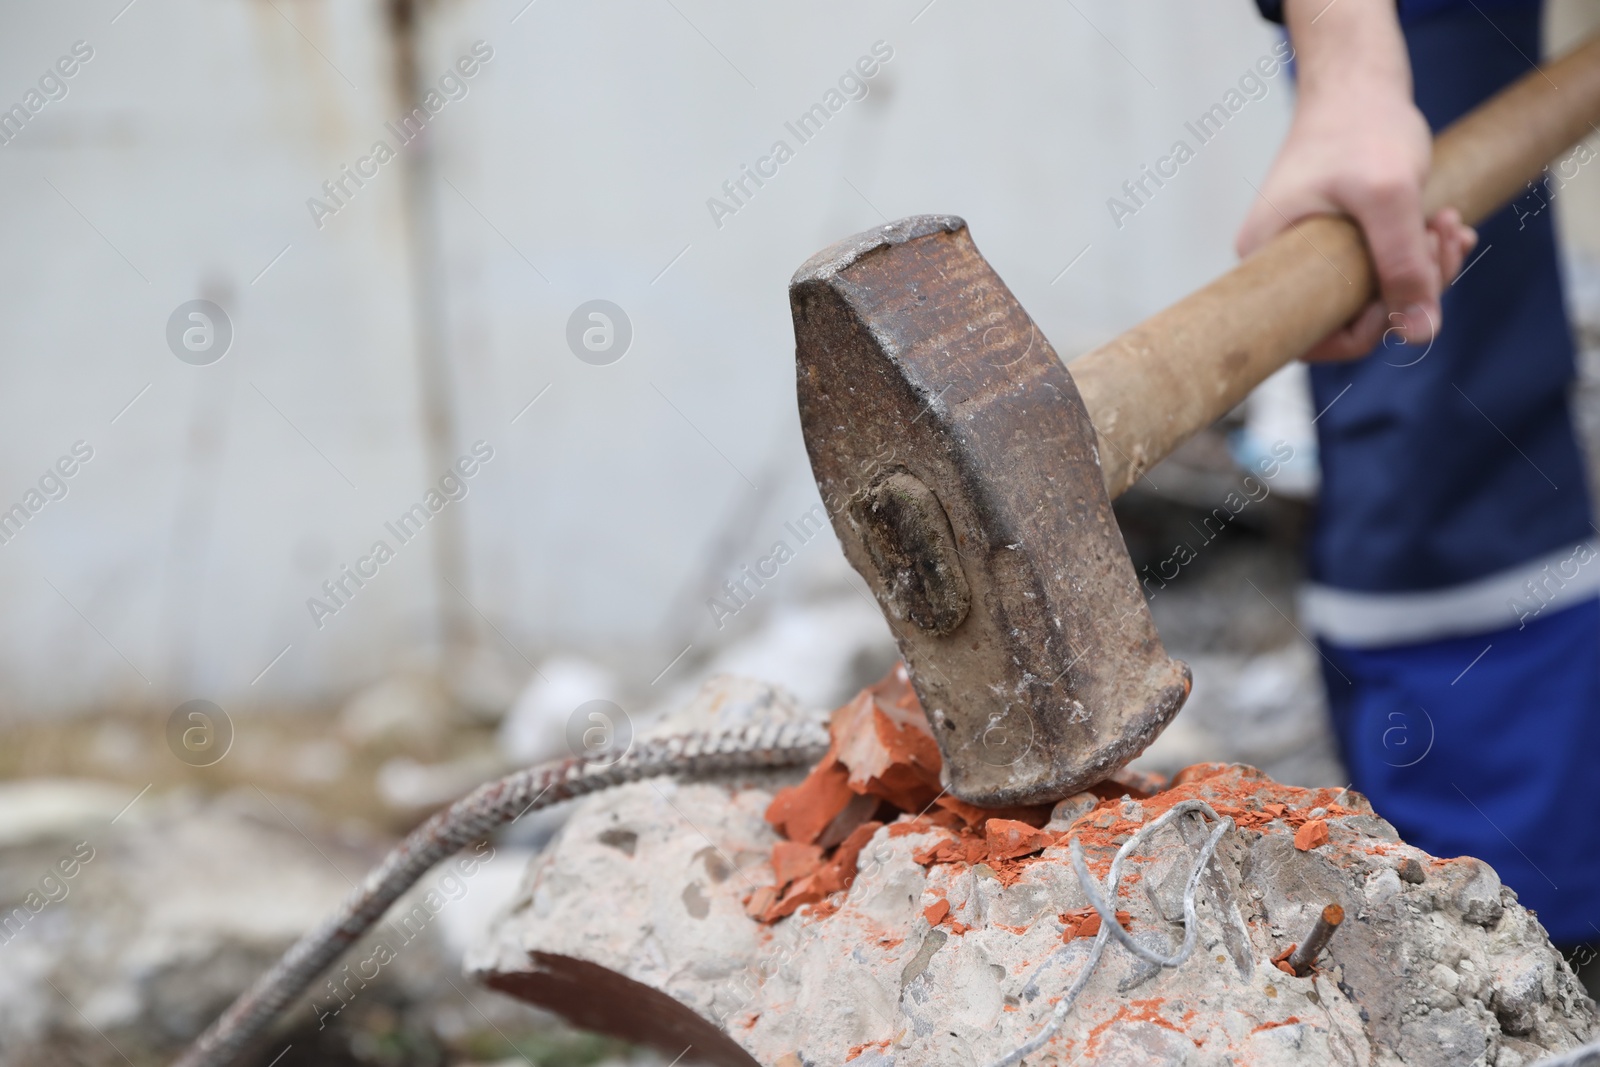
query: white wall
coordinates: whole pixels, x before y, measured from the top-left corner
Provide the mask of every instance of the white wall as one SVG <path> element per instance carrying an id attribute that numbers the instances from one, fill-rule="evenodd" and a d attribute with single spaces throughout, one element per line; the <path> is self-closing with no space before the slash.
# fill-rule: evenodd
<path id="1" fill-rule="evenodd" d="M 711 0 L 447 2 L 428 6 L 419 37 L 419 74 L 433 80 L 481 39 L 495 54 L 430 126 L 431 161 L 409 146 L 318 230 L 304 202 L 343 164 L 353 163 L 401 112 L 394 65 L 401 44 L 376 0 L 136 0 L 12 8 L 0 17 L 0 104 L 13 101 L 78 39 L 95 55 L 0 153 L 0 507 L 9 506 L 80 438 L 96 455 L 0 554 L 0 692 L 13 715 L 113 701 L 162 703 L 199 696 L 246 705 L 333 697 L 434 647 L 440 618 L 454 619 L 518 668 L 557 647 L 590 652 L 649 678 L 688 641 L 710 642 L 707 582 L 758 553 L 815 500 L 795 415 L 786 280 L 800 261 L 836 238 L 906 213 L 954 211 L 1065 356 L 1090 348 L 1229 266 L 1232 233 L 1286 123 L 1289 92 L 1282 74 L 1119 230 L 1105 203 L 1227 91 L 1276 39 L 1245 0 L 975 4 L 957 0 L 747 5 Z M 459 548 L 441 523 L 408 546 L 318 631 L 304 603 L 342 563 L 353 563 L 471 442 L 482 438 L 496 453 L 444 517 L 458 522 Z M 195 296 L 223 304 L 236 328 L 232 350 L 209 367 L 179 362 L 164 341 L 168 313 Z M 564 340 L 569 313 L 591 297 L 621 304 L 634 325 L 631 351 L 610 367 L 580 363 Z M 869 89 L 803 146 L 784 129 L 880 39 L 895 51 Z M 782 137 L 797 153 L 719 230 L 705 200 Z M 805 550 L 785 597 L 837 560 L 827 542 Z"/>

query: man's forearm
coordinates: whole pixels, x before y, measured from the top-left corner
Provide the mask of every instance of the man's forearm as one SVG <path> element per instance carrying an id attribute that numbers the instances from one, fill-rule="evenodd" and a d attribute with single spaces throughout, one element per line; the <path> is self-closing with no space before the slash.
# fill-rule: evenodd
<path id="1" fill-rule="evenodd" d="M 1309 215 L 1343 213 L 1355 218 L 1365 237 L 1380 284 L 1381 299 L 1313 350 L 1308 359 L 1355 359 L 1372 349 L 1387 330 L 1400 325 L 1405 340 L 1423 344 L 1432 338 L 1442 322 L 1439 298 L 1443 282 L 1453 277 L 1477 236 L 1449 209 L 1422 217 L 1422 192 L 1431 163 L 1431 136 L 1427 120 L 1414 102 L 1409 56 L 1393 0 L 1288 0 L 1283 12 L 1299 66 L 1299 92 L 1290 132 L 1236 241 L 1241 254 L 1250 254 L 1285 226 Z"/>
<path id="2" fill-rule="evenodd" d="M 1305 104 L 1331 103 L 1344 96 L 1354 95 L 1358 100 L 1377 94 L 1399 94 L 1409 101 L 1412 93 L 1410 65 L 1394 2 L 1384 0 L 1286 0 L 1285 19 L 1296 54 L 1300 92 Z"/>

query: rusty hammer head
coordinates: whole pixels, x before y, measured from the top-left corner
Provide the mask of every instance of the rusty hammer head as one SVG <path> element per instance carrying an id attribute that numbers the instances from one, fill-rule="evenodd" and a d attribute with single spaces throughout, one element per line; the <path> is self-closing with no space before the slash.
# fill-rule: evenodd
<path id="1" fill-rule="evenodd" d="M 944 758 L 944 782 L 955 796 L 977 805 L 1000 806 L 1061 798 L 1106 778 L 1142 751 L 1179 710 L 1190 688 L 1189 669 L 1166 655 L 1144 601 L 1102 481 L 1095 432 L 1071 377 L 1022 307 L 976 249 L 961 218 L 919 215 L 849 238 L 812 257 L 793 277 L 790 293 L 796 335 L 799 407 L 808 453 L 826 507 L 849 561 L 870 585 L 891 625 Z"/>

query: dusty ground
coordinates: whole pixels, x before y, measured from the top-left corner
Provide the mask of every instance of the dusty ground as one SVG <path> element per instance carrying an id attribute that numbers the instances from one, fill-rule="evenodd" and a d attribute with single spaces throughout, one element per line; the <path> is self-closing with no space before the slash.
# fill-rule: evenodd
<path id="1" fill-rule="evenodd" d="M 473 780 L 499 773 L 494 724 L 437 701 L 426 686 L 390 684 L 383 693 L 317 714 L 238 716 L 233 750 L 214 767 L 196 768 L 179 761 L 167 747 L 164 718 L 119 715 L 57 723 L 12 724 L 0 746 L 0 907 L 29 916 L 0 934 L 0 1065 L 163 1065 L 296 937 L 326 915 L 394 840 L 431 809 L 386 799 L 385 778 L 396 767 L 450 767 Z M 422 883 L 440 892 L 445 906 L 344 1010 L 326 987 L 292 1009 L 261 1064 L 285 1051 L 278 1065 L 432 1065 L 506 1062 L 575 1067 L 599 1064 L 659 1067 L 667 1061 L 621 1042 L 573 1031 L 549 1015 L 475 988 L 459 976 L 464 947 L 513 889 L 531 853 L 507 840 L 467 878 L 440 868 Z"/>

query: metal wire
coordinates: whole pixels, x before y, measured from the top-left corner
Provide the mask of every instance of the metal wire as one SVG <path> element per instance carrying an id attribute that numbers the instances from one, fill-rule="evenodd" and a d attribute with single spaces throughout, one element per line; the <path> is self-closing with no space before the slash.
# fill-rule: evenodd
<path id="1" fill-rule="evenodd" d="M 1082 968 L 1037 1035 L 990 1065 L 994 1067 L 1012 1067 L 1047 1044 L 1059 1031 L 1076 1000 L 1096 970 L 1106 946 L 1113 937 L 1136 957 L 1165 968 L 1179 967 L 1191 956 L 1197 937 L 1196 895 L 1198 884 L 1222 836 L 1233 826 L 1232 818 L 1220 817 L 1205 801 L 1184 800 L 1135 832 L 1118 850 L 1108 872 L 1104 893 L 1086 867 L 1080 842 L 1075 836 L 1069 844 L 1074 871 L 1089 901 L 1101 919 L 1100 931 Z M 1115 900 L 1124 860 L 1147 842 L 1156 831 L 1191 812 L 1209 817 L 1216 825 L 1199 852 L 1186 884 L 1184 896 L 1184 939 L 1177 953 L 1165 957 L 1138 944 L 1121 926 L 1109 901 Z M 1071 946 L 1063 946 L 1043 962 L 1023 990 L 1033 987 L 1041 970 Z"/>
<path id="2" fill-rule="evenodd" d="M 814 763 L 824 755 L 829 741 L 826 726 L 819 721 L 750 726 L 730 731 L 685 734 L 643 742 L 616 762 L 603 765 L 577 758 L 543 763 L 482 786 L 430 818 L 398 844 L 346 899 L 338 912 L 303 937 L 192 1044 L 174 1067 L 217 1067 L 230 1062 L 281 1014 L 329 965 L 383 916 L 387 908 L 437 863 L 525 813 L 622 784 L 667 774 L 694 775 L 759 770 Z"/>

